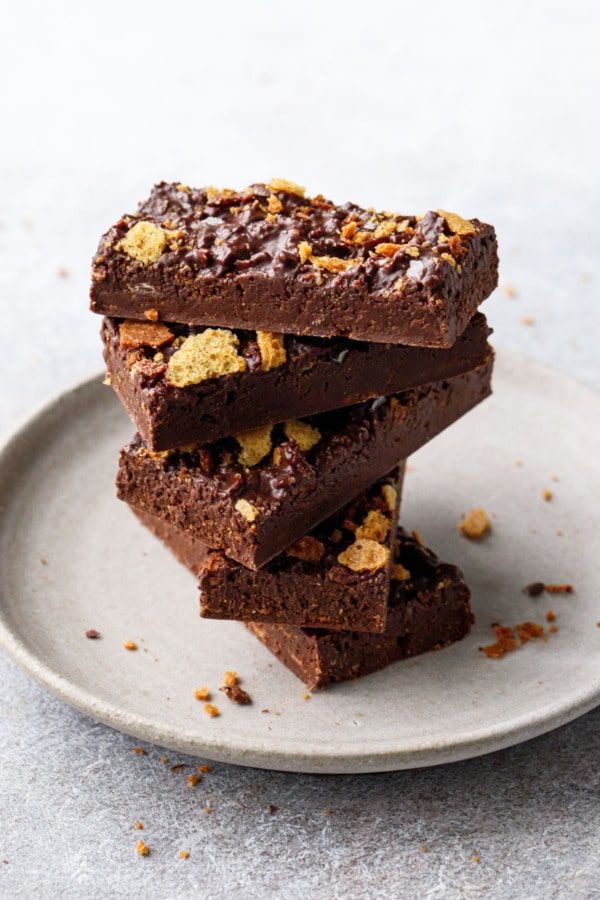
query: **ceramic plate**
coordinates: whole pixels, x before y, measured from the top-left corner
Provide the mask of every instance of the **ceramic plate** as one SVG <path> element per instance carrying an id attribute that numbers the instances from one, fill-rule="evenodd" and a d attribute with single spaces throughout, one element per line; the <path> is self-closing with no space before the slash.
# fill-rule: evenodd
<path id="1" fill-rule="evenodd" d="M 360 773 L 422 766 L 469 758 L 525 740 L 574 719 L 600 702 L 600 603 L 598 598 L 600 395 L 531 360 L 504 351 L 498 354 L 493 397 L 410 459 L 402 519 L 445 559 L 461 565 L 472 588 L 476 625 L 470 636 L 453 647 L 398 664 L 356 682 L 341 684 L 303 699 L 304 686 L 238 623 L 200 620 L 195 579 L 140 525 L 125 505 L 116 500 L 113 484 L 119 449 L 133 429 L 112 391 L 94 379 L 61 396 L 20 430 L 0 455 L 0 641 L 16 661 L 36 679 L 74 707 L 115 728 L 169 748 L 228 762 L 274 769 L 323 773 Z M 528 620 L 546 625 L 547 640 L 532 641 L 500 660 L 487 659 L 477 648 L 493 641 L 492 622 L 512 625 Z M 229 669 L 237 670 L 254 703 L 241 708 L 216 692 L 221 716 L 209 719 L 192 692 L 203 684 L 216 690 Z M 493 522 L 492 532 L 481 542 L 469 542 L 455 527 L 462 513 L 482 505 Z M 574 584 L 575 593 L 529 598 L 521 588 L 536 581 Z M 555 612 L 557 633 L 548 634 L 547 610 Z M 86 629 L 100 630 L 101 640 L 85 639 Z M 139 644 L 136 652 L 122 648 L 127 638 Z"/>

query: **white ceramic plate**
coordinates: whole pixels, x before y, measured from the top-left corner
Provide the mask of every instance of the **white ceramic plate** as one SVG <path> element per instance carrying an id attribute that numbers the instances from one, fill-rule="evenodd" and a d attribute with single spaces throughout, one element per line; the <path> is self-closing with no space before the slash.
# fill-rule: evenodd
<path id="1" fill-rule="evenodd" d="M 303 700 L 304 686 L 238 623 L 200 620 L 195 581 L 115 498 L 113 483 L 119 449 L 133 429 L 113 393 L 96 378 L 61 396 L 19 431 L 0 456 L 0 642 L 25 670 L 67 702 L 108 725 L 169 748 L 224 761 L 274 769 L 324 773 L 360 773 L 422 766 L 467 758 L 525 740 L 574 719 L 600 702 L 599 501 L 600 395 L 531 360 L 504 351 L 498 354 L 494 396 L 410 459 L 402 519 L 443 557 L 462 566 L 472 589 L 477 623 L 470 637 L 448 649 L 395 665 L 356 682 L 337 685 Z M 498 661 L 487 659 L 477 648 L 493 641 L 491 623 L 544 622 L 549 607 L 556 613 L 557 632 L 544 641 L 531 642 Z M 192 692 L 205 683 L 216 691 L 228 669 L 237 670 L 254 703 L 239 708 L 216 692 L 221 717 L 209 719 Z M 455 528 L 462 513 L 482 505 L 491 517 L 494 531 L 482 542 L 469 542 Z M 530 598 L 522 593 L 523 585 L 536 581 L 575 584 L 575 594 Z M 92 642 L 83 635 L 88 628 L 98 628 L 103 638 Z M 122 649 L 126 638 L 138 642 L 137 652 Z M 541 499 L 545 488 L 554 491 L 551 501 Z"/>

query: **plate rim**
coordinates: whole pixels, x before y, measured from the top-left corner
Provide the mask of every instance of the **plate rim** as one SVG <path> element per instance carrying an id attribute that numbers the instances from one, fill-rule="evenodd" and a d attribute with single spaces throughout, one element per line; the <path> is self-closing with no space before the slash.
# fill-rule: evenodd
<path id="1" fill-rule="evenodd" d="M 283 737 L 284 749 L 269 746 L 263 737 L 251 747 L 242 739 L 195 734 L 189 737 L 181 730 L 178 738 L 164 726 L 95 695 L 44 662 L 28 647 L 18 631 L 11 628 L 0 606 L 0 645 L 14 662 L 38 683 L 72 707 L 107 726 L 139 739 L 183 753 L 253 767 L 310 774 L 365 774 L 439 765 L 476 757 L 532 739 L 574 720 L 600 704 L 600 676 L 569 697 L 559 709 L 549 714 L 546 707 L 523 713 L 507 727 L 505 723 L 499 722 L 475 733 L 416 744 L 410 748 L 390 749 L 389 738 L 379 747 L 375 741 L 369 753 L 362 747 L 346 748 L 342 754 L 334 747 L 321 747 L 317 757 L 314 752 L 306 754 L 292 748 L 290 740 Z M 30 432 L 44 426 L 44 419 L 56 414 L 77 395 L 96 389 L 104 376 L 100 373 L 80 380 L 42 403 L 14 427 L 0 446 L 0 477 L 21 441 L 26 440 Z M 557 376 L 573 389 L 586 393 L 592 402 L 598 403 L 600 393 L 557 368 L 521 353 L 501 347 L 495 351 L 514 365 L 532 365 L 552 376 Z"/>

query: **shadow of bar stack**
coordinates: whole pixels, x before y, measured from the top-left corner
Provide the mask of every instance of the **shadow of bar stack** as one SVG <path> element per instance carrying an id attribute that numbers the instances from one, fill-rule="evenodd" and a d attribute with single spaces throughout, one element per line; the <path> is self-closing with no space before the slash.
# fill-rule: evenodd
<path id="1" fill-rule="evenodd" d="M 398 521 L 405 459 L 489 395 L 493 362 L 486 319 L 477 309 L 497 285 L 497 245 L 493 227 L 439 209 L 420 216 L 403 216 L 310 197 L 294 183 L 278 179 L 238 191 L 160 183 L 135 214 L 123 216 L 102 238 L 92 267 L 91 309 L 105 316 L 101 327 L 108 378 L 138 430 L 121 453 L 116 489 L 140 519 L 199 579 L 201 617 L 239 620 L 310 688 L 366 675 L 395 661 L 452 643 L 467 634 L 473 620 L 467 586 L 459 568 L 442 562 Z"/>

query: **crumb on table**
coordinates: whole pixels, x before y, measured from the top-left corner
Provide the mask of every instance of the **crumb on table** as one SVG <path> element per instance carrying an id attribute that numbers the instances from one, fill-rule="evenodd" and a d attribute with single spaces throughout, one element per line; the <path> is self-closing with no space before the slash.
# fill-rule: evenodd
<path id="1" fill-rule="evenodd" d="M 194 698 L 200 701 L 203 700 L 208 700 L 210 694 L 209 690 L 207 686 L 202 686 L 202 687 L 194 691 Z"/>
<path id="2" fill-rule="evenodd" d="M 93 629 L 88 629 L 85 633 L 86 638 L 91 639 L 98 639 L 101 637 L 101 633 L 97 630 L 92 628 Z"/>
<path id="3" fill-rule="evenodd" d="M 553 496 L 553 492 L 549 489 L 545 489 L 542 493 L 542 497 L 545 501 L 549 501 L 551 500 Z"/>
<path id="4" fill-rule="evenodd" d="M 220 715 L 220 710 L 216 705 L 209 703 L 205 703 L 203 708 L 209 717 L 216 717 Z"/>
<path id="5" fill-rule="evenodd" d="M 189 858 L 190 854 L 189 852 L 185 850 L 181 850 L 180 852 L 179 850 L 179 857 L 183 859 L 185 859 Z"/>
<path id="6" fill-rule="evenodd" d="M 147 856 L 150 852 L 144 841 L 141 840 L 136 843 L 136 849 L 137 853 L 141 856 Z"/>
<path id="7" fill-rule="evenodd" d="M 249 694 L 238 685 L 237 684 L 232 686 L 226 684 L 218 689 L 222 692 L 232 701 L 239 705 L 251 704 L 251 698 Z"/>
<path id="8" fill-rule="evenodd" d="M 143 825 L 140 821 L 136 821 L 135 825 L 134 827 L 138 830 L 143 830 Z"/>
<path id="9" fill-rule="evenodd" d="M 491 523 L 485 511 L 480 507 L 469 512 L 457 526 L 462 533 L 470 539 L 478 539 L 491 529 Z"/>
<path id="10" fill-rule="evenodd" d="M 203 764 L 199 766 L 198 765 L 197 771 L 202 774 L 206 774 L 211 772 L 212 770 L 212 766 L 207 764 Z"/>
<path id="11" fill-rule="evenodd" d="M 226 671 L 224 675 L 224 685 L 229 686 L 234 686 L 238 684 L 238 677 L 236 671 Z"/>
<path id="12" fill-rule="evenodd" d="M 138 649 L 138 648 L 137 644 L 133 641 L 129 639 L 125 641 L 124 640 L 123 646 L 126 650 L 133 651 Z"/>
<path id="13" fill-rule="evenodd" d="M 187 778 L 187 782 L 190 788 L 195 787 L 196 787 L 201 780 L 201 777 L 198 775 L 188 775 Z"/>
<path id="14" fill-rule="evenodd" d="M 136 746 L 132 748 L 132 752 L 138 755 L 146 755 L 146 751 L 142 748 L 138 746 Z"/>

